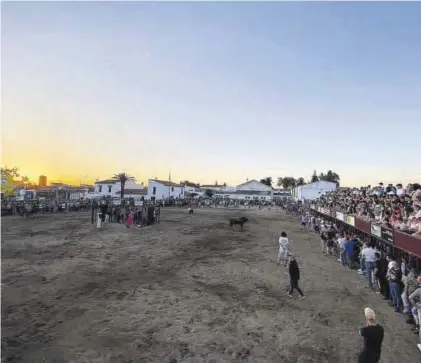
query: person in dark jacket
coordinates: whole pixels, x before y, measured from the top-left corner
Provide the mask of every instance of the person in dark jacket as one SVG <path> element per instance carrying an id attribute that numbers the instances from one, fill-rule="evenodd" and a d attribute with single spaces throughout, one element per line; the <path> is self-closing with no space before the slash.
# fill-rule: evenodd
<path id="1" fill-rule="evenodd" d="M 388 262 L 384 256 L 382 256 L 378 251 L 374 254 L 376 255 L 376 259 L 374 273 L 379 285 L 380 293 L 386 301 L 389 297 L 390 292 L 389 289 L 389 283 L 386 277 L 388 268 Z"/>
<path id="2" fill-rule="evenodd" d="M 288 297 L 292 297 L 292 292 L 293 294 L 294 289 L 296 289 L 300 295 L 300 299 L 304 299 L 305 297 L 302 291 L 299 287 L 298 284 L 300 277 L 300 272 L 298 264 L 294 256 L 290 255 L 289 260 L 289 268 L 290 284 L 290 288 L 288 293 Z"/>

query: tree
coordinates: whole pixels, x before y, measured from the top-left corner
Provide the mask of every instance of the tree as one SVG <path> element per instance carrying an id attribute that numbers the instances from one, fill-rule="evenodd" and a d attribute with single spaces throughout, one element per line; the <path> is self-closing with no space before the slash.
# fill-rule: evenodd
<path id="1" fill-rule="evenodd" d="M 214 193 L 211 189 L 206 189 L 205 191 L 205 195 L 210 198 L 212 198 L 212 197 Z"/>
<path id="2" fill-rule="evenodd" d="M 272 185 L 272 177 L 266 177 L 262 179 L 261 178 L 260 183 L 261 183 L 271 187 Z"/>
<path id="3" fill-rule="evenodd" d="M 328 171 L 325 176 L 325 180 L 330 182 L 337 183 L 335 184 L 339 185 L 340 179 L 339 175 L 331 170 L 328 170 Z"/>
<path id="4" fill-rule="evenodd" d="M 121 192 L 120 190 L 121 198 L 121 203 L 123 203 L 124 197 L 125 186 L 126 182 L 131 181 L 135 181 L 135 178 L 126 173 L 122 172 L 123 173 L 115 174 L 114 173 L 113 179 L 115 179 L 119 181 L 121 185 Z"/>
<path id="5" fill-rule="evenodd" d="M 25 176 L 22 176 L 21 178 L 21 182 L 24 184 L 29 184 L 30 182 L 29 178 Z"/>
<path id="6" fill-rule="evenodd" d="M 282 177 L 278 177 L 277 182 L 277 186 L 279 187 L 283 186 L 283 178 Z"/>
<path id="7" fill-rule="evenodd" d="M 13 179 L 18 177 L 20 176 L 19 171 L 20 170 L 16 167 L 10 168 L 6 167 L 2 168 L 4 167 L 1 168 L 1 173 L 4 174 L 9 177 L 13 178 Z"/>
<path id="8" fill-rule="evenodd" d="M 296 181 L 295 183 L 295 178 L 291 177 L 284 177 L 282 180 L 282 185 L 284 189 L 291 189 L 295 187 Z"/>
<path id="9" fill-rule="evenodd" d="M 340 179 L 339 175 L 331 170 L 328 170 L 326 174 L 322 173 L 320 173 L 319 178 L 319 180 L 327 181 L 330 182 L 335 183 L 339 185 Z"/>
<path id="10" fill-rule="evenodd" d="M 319 178 L 318 178 L 316 170 L 315 169 L 311 178 L 311 183 L 318 182 L 319 180 Z"/>
<path id="11" fill-rule="evenodd" d="M 296 179 L 296 186 L 300 186 L 305 184 L 305 181 L 303 177 L 300 177 Z"/>

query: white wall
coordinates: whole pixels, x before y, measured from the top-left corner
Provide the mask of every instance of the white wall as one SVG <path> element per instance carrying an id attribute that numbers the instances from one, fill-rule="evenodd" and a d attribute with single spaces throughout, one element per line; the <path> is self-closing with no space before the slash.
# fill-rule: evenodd
<path id="1" fill-rule="evenodd" d="M 118 182 L 113 184 L 107 183 L 96 183 L 95 186 L 94 197 L 104 197 L 109 196 L 113 197 L 120 196 L 117 194 L 121 192 L 121 184 L 122 183 Z M 145 188 L 143 184 L 137 184 L 133 181 L 129 181 L 125 183 L 125 189 L 137 189 L 141 190 Z M 111 191 L 110 192 L 109 187 L 111 187 Z M 100 192 L 100 186 L 102 187 Z"/>
<path id="2" fill-rule="evenodd" d="M 239 191 L 243 190 L 250 191 L 269 191 L 273 193 L 273 189 L 270 187 L 264 184 L 254 180 L 251 181 L 237 186 L 236 190 Z"/>
<path id="3" fill-rule="evenodd" d="M 302 199 L 311 200 L 315 200 L 317 199 L 327 192 L 331 191 L 336 189 L 337 185 L 333 183 L 325 181 L 321 181 L 317 182 L 304 185 L 297 187 L 292 190 L 292 195 L 295 200 L 304 200 Z"/>
<path id="4" fill-rule="evenodd" d="M 148 192 L 147 199 L 152 199 L 150 198 L 155 197 L 155 201 L 156 200 L 168 199 L 169 196 L 176 198 L 183 197 L 184 195 L 184 189 L 183 187 L 171 186 L 169 187 L 154 180 L 149 180 L 148 185 Z"/>

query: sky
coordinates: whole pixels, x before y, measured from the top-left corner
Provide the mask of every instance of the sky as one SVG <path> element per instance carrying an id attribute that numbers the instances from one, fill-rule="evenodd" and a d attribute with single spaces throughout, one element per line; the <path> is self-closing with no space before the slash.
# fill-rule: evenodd
<path id="1" fill-rule="evenodd" d="M 2 2 L 1 15 L 2 166 L 19 166 L 21 173 L 37 181 L 41 173 L 53 181 L 89 183 L 125 171 L 142 181 L 156 177 L 160 179 L 187 180 L 208 184 L 216 181 L 236 185 L 248 179 L 289 176 L 310 178 L 313 171 L 321 172 L 330 169 L 338 173 L 344 186 L 357 186 L 376 183 L 421 181 L 420 139 L 421 125 L 421 3 L 384 2 L 268 3 L 230 3 L 54 2 Z"/>

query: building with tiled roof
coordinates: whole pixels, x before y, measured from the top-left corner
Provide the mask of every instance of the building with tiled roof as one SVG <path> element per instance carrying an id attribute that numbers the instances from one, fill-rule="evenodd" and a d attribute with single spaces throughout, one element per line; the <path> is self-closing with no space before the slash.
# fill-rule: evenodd
<path id="1" fill-rule="evenodd" d="M 184 188 L 182 185 L 169 181 L 160 180 L 156 179 L 149 179 L 148 184 L 148 200 L 163 200 L 171 198 L 180 198 L 184 197 Z"/>

